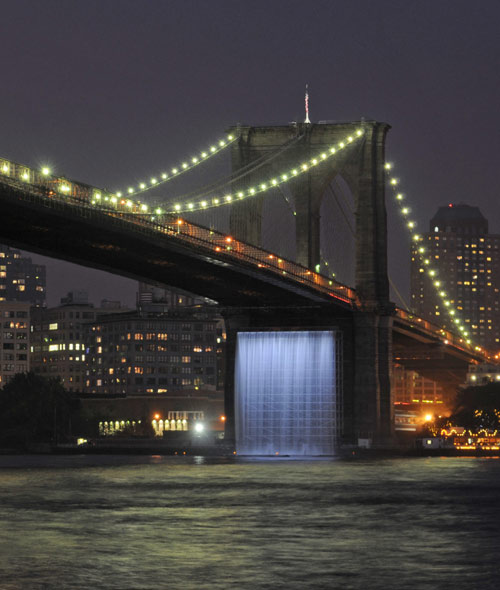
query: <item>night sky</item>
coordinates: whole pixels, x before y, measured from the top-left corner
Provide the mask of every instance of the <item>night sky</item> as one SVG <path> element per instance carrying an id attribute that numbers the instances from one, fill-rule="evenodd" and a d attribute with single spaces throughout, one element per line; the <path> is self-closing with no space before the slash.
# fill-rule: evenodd
<path id="1" fill-rule="evenodd" d="M 425 231 L 438 206 L 452 202 L 478 205 L 490 222 L 490 231 L 500 233 L 498 175 L 500 144 L 500 3 L 496 0 L 363 1 L 227 0 L 58 0 L 2 2 L 0 18 L 0 61 L 2 85 L 0 95 L 0 156 L 34 166 L 50 165 L 56 173 L 114 190 L 148 177 L 205 147 L 236 122 L 253 125 L 282 124 L 303 118 L 304 84 L 309 82 L 311 121 L 375 119 L 392 124 L 387 143 L 388 159 L 393 161 L 421 229 Z M 53 306 L 70 288 L 87 288 L 96 304 L 103 297 L 135 303 L 136 282 L 34 256 L 48 265 L 48 303 Z M 401 290 L 408 291 L 408 240 L 388 202 L 391 242 L 390 272 Z"/>

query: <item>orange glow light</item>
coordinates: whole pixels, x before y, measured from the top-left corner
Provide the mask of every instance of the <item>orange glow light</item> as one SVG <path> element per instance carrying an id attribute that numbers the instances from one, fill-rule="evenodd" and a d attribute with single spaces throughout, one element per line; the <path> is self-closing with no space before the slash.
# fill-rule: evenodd
<path id="1" fill-rule="evenodd" d="M 225 415 L 221 415 L 220 418 L 220 420 L 224 422 L 225 420 L 226 422 L 226 417 Z"/>

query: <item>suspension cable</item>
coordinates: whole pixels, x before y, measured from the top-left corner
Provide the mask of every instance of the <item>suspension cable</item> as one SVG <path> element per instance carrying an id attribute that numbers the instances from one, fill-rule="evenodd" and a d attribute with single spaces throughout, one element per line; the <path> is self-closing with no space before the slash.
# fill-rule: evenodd
<path id="1" fill-rule="evenodd" d="M 420 268 L 421 272 L 427 275 L 436 291 L 440 307 L 446 311 L 450 317 L 451 322 L 458 331 L 467 344 L 472 345 L 469 333 L 463 319 L 459 317 L 457 311 L 453 306 L 448 294 L 443 288 L 443 283 L 438 277 L 438 270 L 432 266 L 432 259 L 430 258 L 424 245 L 419 245 L 423 241 L 423 237 L 416 232 L 416 222 L 412 220 L 407 220 L 406 225 L 412 241 L 417 244 L 415 249 L 417 257 L 420 262 Z M 389 185 L 393 193 L 395 200 L 400 207 L 400 213 L 405 220 L 410 215 L 410 208 L 404 205 L 405 195 L 398 189 L 399 180 L 393 176 L 391 171 L 394 166 L 389 163 L 385 163 L 385 171 L 389 180 Z M 475 345 L 475 350 L 482 351 L 481 347 Z"/>
<path id="2" fill-rule="evenodd" d="M 170 173 L 164 172 L 152 177 L 149 185 L 145 182 L 141 182 L 138 187 L 129 186 L 126 190 L 118 191 L 115 193 L 117 197 L 121 197 L 125 194 L 131 196 L 146 192 L 179 176 L 186 173 L 207 160 L 218 154 L 239 139 L 239 135 L 234 135 L 230 134 L 224 139 L 220 140 L 205 151 L 202 151 L 198 156 L 192 157 L 190 162 L 184 161 L 176 167 L 172 168 Z"/>
<path id="3" fill-rule="evenodd" d="M 363 129 L 359 128 L 354 135 L 350 135 L 318 156 L 296 165 L 294 168 L 254 187 L 247 188 L 218 197 L 211 198 L 207 197 L 200 201 L 195 203 L 178 203 L 172 206 L 170 203 L 164 204 L 165 212 L 175 214 L 182 212 L 187 212 L 211 208 L 229 204 L 235 200 L 239 200 L 255 196 L 278 186 L 286 183 L 296 177 L 309 172 L 310 169 L 319 165 L 345 149 L 353 142 L 363 136 Z M 267 163 L 267 161 L 260 164 L 258 168 Z"/>
<path id="4" fill-rule="evenodd" d="M 222 189 L 233 184 L 264 166 L 276 158 L 302 138 L 303 134 L 295 137 L 291 140 L 280 146 L 270 154 L 264 154 L 255 160 L 252 161 L 236 171 L 237 175 L 232 174 L 224 176 L 209 184 L 197 188 L 193 191 L 176 196 L 176 200 L 180 202 L 189 198 L 193 198 L 202 197 L 209 198 L 214 191 Z"/>

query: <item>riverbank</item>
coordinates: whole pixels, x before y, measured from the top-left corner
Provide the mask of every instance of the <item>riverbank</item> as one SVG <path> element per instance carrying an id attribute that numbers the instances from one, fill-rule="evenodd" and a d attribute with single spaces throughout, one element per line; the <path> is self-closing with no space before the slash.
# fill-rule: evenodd
<path id="1" fill-rule="evenodd" d="M 52 445 L 48 443 L 32 444 L 23 449 L 17 448 L 0 448 L 0 455 L 24 455 L 28 454 L 43 455 L 140 455 L 185 456 L 228 457 L 238 455 L 233 446 L 220 444 L 215 445 L 201 444 L 174 445 L 152 439 L 138 440 L 94 441 L 90 444 L 74 445 Z M 427 457 L 500 457 L 500 451 L 489 449 L 470 449 L 438 448 L 432 449 L 408 447 L 386 448 L 385 449 L 349 447 L 340 447 L 334 457 L 347 460 L 368 459 Z M 290 458 L 290 455 L 280 454 L 269 456 L 279 459 Z"/>

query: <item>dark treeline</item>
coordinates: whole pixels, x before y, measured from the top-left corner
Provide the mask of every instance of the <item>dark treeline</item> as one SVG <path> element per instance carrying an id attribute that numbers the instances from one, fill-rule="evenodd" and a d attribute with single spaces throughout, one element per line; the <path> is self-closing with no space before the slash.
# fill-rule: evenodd
<path id="1" fill-rule="evenodd" d="M 30 372 L 16 374 L 0 391 L 0 446 L 7 447 L 23 447 L 35 442 L 48 442 L 55 443 L 66 440 L 71 434 L 74 423 L 78 420 L 80 403 L 78 399 L 65 390 L 59 378 L 45 378 Z"/>

